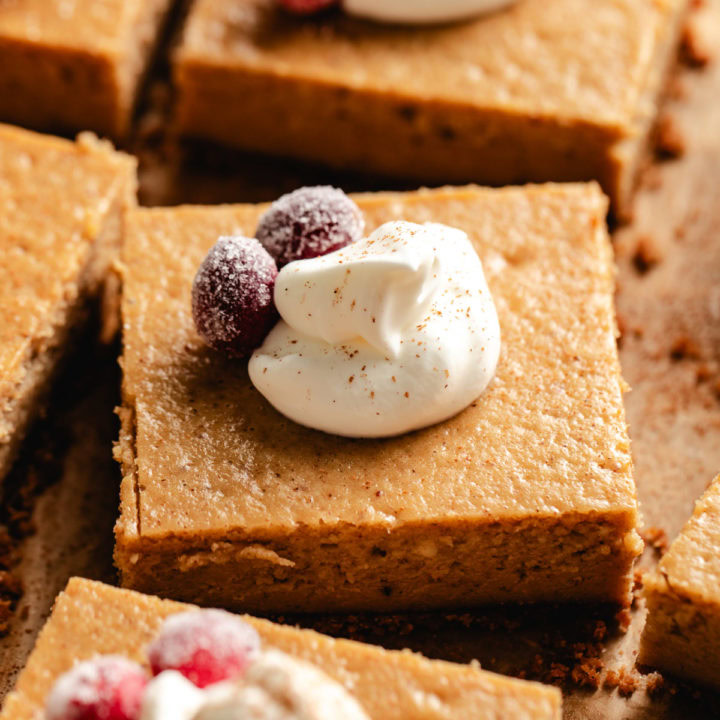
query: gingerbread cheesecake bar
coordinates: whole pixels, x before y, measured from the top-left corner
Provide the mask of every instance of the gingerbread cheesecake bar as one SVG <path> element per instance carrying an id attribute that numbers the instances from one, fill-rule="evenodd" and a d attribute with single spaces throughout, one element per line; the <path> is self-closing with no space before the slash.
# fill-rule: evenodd
<path id="1" fill-rule="evenodd" d="M 36 129 L 67 133 L 89 130 L 115 138 L 122 138 L 127 132 L 138 89 L 165 16 L 172 4 L 172 0 L 74 0 L 70 3 L 59 0 L 15 0 L 0 4 L 0 119 Z"/>
<path id="2" fill-rule="evenodd" d="M 280 625 L 246 616 L 244 620 L 255 629 L 264 643 L 295 658 L 312 664 L 349 691 L 371 720 L 495 720 L 559 720 L 561 716 L 561 696 L 559 690 L 536 683 L 508 678 L 473 667 L 440 661 L 431 661 L 410 652 L 389 651 L 352 641 L 334 639 L 314 632 Z M 54 609 L 14 690 L 6 700 L 0 720 L 34 720 L 42 715 L 48 695 L 56 679 L 79 662 L 103 654 L 119 655 L 147 665 L 146 649 L 168 617 L 190 610 L 189 606 L 76 578 L 57 599 Z"/>
<path id="3" fill-rule="evenodd" d="M 86 318 L 89 302 L 103 287 L 110 263 L 118 258 L 125 210 L 135 202 L 135 161 L 88 134 L 72 142 L 0 125 L 0 305 L 3 314 L 0 324 L 0 481 L 7 473 L 29 425 L 41 407 L 54 372 L 73 331 Z"/>
<path id="4" fill-rule="evenodd" d="M 635 529 L 638 517 L 615 337 L 612 252 L 605 225 L 607 201 L 595 184 L 489 190 L 472 188 L 356 196 L 368 232 L 389 220 L 442 223 L 465 231 L 482 261 L 499 316 L 503 347 L 494 380 L 479 399 L 450 419 L 424 429 L 385 439 L 352 439 L 305 428 L 279 414 L 251 384 L 246 365 L 204 345 L 193 324 L 190 299 L 194 273 L 219 235 L 252 234 L 265 207 L 247 205 L 134 210 L 129 215 L 124 251 L 122 432 L 115 456 L 122 464 L 121 513 L 116 529 L 116 560 L 124 587 L 203 604 L 267 613 L 427 608 L 510 601 L 628 601 L 633 561 L 643 547 Z"/>
<path id="5" fill-rule="evenodd" d="M 178 124 L 183 133 L 248 150 L 295 157 L 340 168 L 435 184 L 474 182 L 503 185 L 526 182 L 598 180 L 612 199 L 616 213 L 628 215 L 637 172 L 643 161 L 668 69 L 675 59 L 681 22 L 688 4 L 686 0 L 522 0 L 512 7 L 463 22 L 429 26 L 400 26 L 363 21 L 337 11 L 302 20 L 288 15 L 272 0 L 198 0 L 193 4 L 173 66 L 178 94 Z"/>
<path id="6" fill-rule="evenodd" d="M 646 624 L 642 638 L 639 662 L 703 684 L 720 687 L 720 664 L 719 660 L 720 624 L 720 475 L 697 503 L 693 515 L 660 562 L 658 568 L 645 578 L 644 583 L 648 611 Z"/>

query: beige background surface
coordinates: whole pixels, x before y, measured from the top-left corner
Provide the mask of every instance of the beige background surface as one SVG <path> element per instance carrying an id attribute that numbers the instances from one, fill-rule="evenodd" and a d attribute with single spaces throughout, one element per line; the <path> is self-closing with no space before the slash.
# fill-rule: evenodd
<path id="1" fill-rule="evenodd" d="M 635 222 L 615 233 L 619 270 L 618 309 L 622 330 L 621 355 L 625 377 L 633 388 L 627 399 L 639 494 L 646 526 L 663 528 L 672 539 L 691 512 L 693 503 L 720 468 L 720 105 L 720 59 L 702 69 L 682 69 L 666 110 L 687 144 L 684 157 L 656 165 L 648 173 L 638 199 Z M 110 553 L 119 479 L 109 451 L 117 430 L 112 412 L 118 379 L 114 349 L 92 352 L 80 347 L 65 376 L 42 432 L 37 433 L 29 465 L 42 461 L 48 437 L 62 437 L 65 449 L 46 469 L 53 483 L 39 496 L 34 515 L 37 532 L 22 544 L 20 570 L 27 588 L 7 636 L 0 641 L 0 698 L 12 685 L 16 670 L 22 666 L 55 595 L 72 573 L 115 582 Z M 565 663 L 584 648 L 573 644 L 593 642 L 598 620 L 606 623 L 610 632 L 597 645 L 606 669 L 632 665 L 643 620 L 642 602 L 626 635 L 619 631 L 611 609 L 591 607 L 506 609 L 442 616 L 375 619 L 302 619 L 302 623 L 394 647 L 408 646 L 434 657 L 463 661 L 478 658 L 484 667 L 511 674 L 546 675 L 553 662 Z M 216 165 L 204 148 L 180 152 L 157 138 L 157 117 L 150 113 L 143 117 L 136 142 L 142 151 L 145 202 L 245 200 L 269 199 L 295 184 L 325 180 L 321 172 L 293 168 L 278 180 L 278 164 L 239 158 Z M 566 718 L 677 719 L 720 717 L 720 699 L 710 693 L 674 685 L 653 700 L 641 689 L 627 698 L 610 689 L 595 691 L 566 687 Z M 703 45 L 720 53 L 720 0 L 708 0 L 691 20 Z M 162 86 L 151 89 L 157 106 L 165 105 Z M 656 263 L 646 272 L 638 271 L 638 259 Z M 205 173 L 190 156 L 203 153 Z M 657 559 L 651 549 L 644 558 L 645 566 Z M 351 186 L 369 187 L 362 180 L 352 179 Z"/>

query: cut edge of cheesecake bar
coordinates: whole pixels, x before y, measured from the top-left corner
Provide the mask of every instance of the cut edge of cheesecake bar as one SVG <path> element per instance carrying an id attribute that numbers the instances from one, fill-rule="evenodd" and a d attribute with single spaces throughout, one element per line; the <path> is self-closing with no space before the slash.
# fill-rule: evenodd
<path id="1" fill-rule="evenodd" d="M 119 258 L 126 210 L 135 204 L 136 188 L 136 163 L 133 158 L 113 150 L 90 133 L 82 133 L 75 142 L 0 125 L 2 132 L 10 136 L 15 134 L 25 142 L 29 138 L 39 147 L 46 143 L 48 147 L 72 149 L 74 145 L 79 152 L 101 155 L 117 165 L 118 173 L 110 204 L 103 214 L 102 222 L 94 231 L 94 238 L 84 266 L 73 287 L 67 289 L 65 302 L 55 309 L 37 342 L 28 344 L 22 366 L 22 378 L 11 396 L 3 399 L 0 409 L 0 426 L 6 430 L 0 446 L 0 483 L 10 470 L 30 426 L 41 412 L 49 394 L 52 382 L 74 339 L 89 319 L 92 306 L 102 299 L 101 311 L 113 313 L 117 304 L 112 295 L 115 290 L 110 277 L 112 266 Z M 101 320 L 110 327 L 118 325 L 115 317 L 107 316 Z"/>
<path id="2" fill-rule="evenodd" d="M 718 475 L 704 494 L 697 502 L 692 516 L 656 568 L 644 579 L 644 593 L 647 603 L 647 618 L 642 637 L 638 661 L 641 665 L 658 668 L 680 677 L 716 687 L 720 685 L 720 573 L 720 475 Z"/>
<path id="3" fill-rule="evenodd" d="M 140 0 L 121 7 L 126 17 L 121 24 L 123 31 L 112 38 L 97 36 L 85 46 L 78 46 L 75 37 L 68 28 L 66 35 L 54 33 L 48 38 L 10 32 L 4 35 L 0 25 L 0 119 L 42 131 L 69 133 L 90 130 L 119 140 L 127 135 L 138 92 L 166 17 L 172 5 L 171 0 Z"/>
<path id="4" fill-rule="evenodd" d="M 404 522 L 389 532 L 388 526 L 362 527 L 342 523 L 335 529 L 342 542 L 328 541 L 328 528 L 299 525 L 295 531 L 243 532 L 243 527 L 219 533 L 175 530 L 156 537 L 141 527 L 141 494 L 136 447 L 135 398 L 124 380 L 121 434 L 114 453 L 122 467 L 121 514 L 116 527 L 115 560 L 125 587 L 184 600 L 256 612 L 294 612 L 420 609 L 510 601 L 610 600 L 626 605 L 630 600 L 633 561 L 643 548 L 637 532 L 637 508 L 633 493 L 622 503 L 595 513 L 589 509 L 546 517 L 529 515 L 513 522 L 466 518 L 451 522 Z M 607 266 L 607 302 L 612 304 L 612 251 L 604 224 L 607 201 L 595 184 L 488 191 L 494 193 L 539 193 L 586 202 L 592 219 L 593 245 Z M 187 219 L 224 210 L 187 206 L 173 209 L 137 210 L 132 217 L 157 218 L 161 224 L 174 213 L 187 213 Z M 478 188 L 449 188 L 408 194 L 413 197 L 473 197 Z M 407 195 L 379 193 L 356 196 L 363 207 L 370 208 Z M 374 575 L 387 558 L 405 558 L 379 589 Z M 495 580 L 492 592 L 477 586 L 468 588 L 467 571 L 472 568 L 473 577 L 484 577 L 484 567 Z M 623 388 L 617 356 L 613 361 L 620 394 Z M 289 608 L 287 597 L 291 587 L 295 603 Z M 321 554 L 316 564 L 306 561 Z"/>
<path id="5" fill-rule="evenodd" d="M 556 688 L 487 672 L 474 665 L 463 665 L 435 660 L 407 651 L 391 651 L 345 639 L 334 639 L 310 630 L 304 630 L 250 617 L 245 617 L 258 631 L 264 642 L 295 657 L 313 663 L 353 694 L 373 720 L 464 720 L 469 717 L 481 720 L 501 717 L 507 720 L 561 720 L 561 692 Z M 7 698 L 0 720 L 34 720 L 42 710 L 45 699 L 57 677 L 77 662 L 99 654 L 122 654 L 146 665 L 145 649 L 166 617 L 191 607 L 84 579 L 73 578 L 56 600 L 52 614 L 39 636 L 34 650 L 13 691 Z"/>

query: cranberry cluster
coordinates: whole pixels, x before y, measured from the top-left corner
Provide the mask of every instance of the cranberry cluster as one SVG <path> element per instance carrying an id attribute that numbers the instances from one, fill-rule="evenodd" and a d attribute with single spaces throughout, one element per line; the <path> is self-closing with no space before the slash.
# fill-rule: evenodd
<path id="1" fill-rule="evenodd" d="M 260 639 L 254 628 L 239 618 L 221 610 L 199 610 L 172 615 L 165 622 L 158 637 L 148 648 L 148 656 L 153 676 L 170 669 L 177 671 L 200 688 L 222 681 L 240 677 L 260 650 Z M 48 699 L 46 710 L 46 720 L 140 720 L 143 698 L 150 677 L 141 665 L 121 656 L 106 655 L 78 664 L 58 680 Z"/>
<path id="2" fill-rule="evenodd" d="M 292 261 L 312 258 L 332 252 L 360 239 L 363 229 L 363 217 L 357 206 L 343 191 L 327 186 L 301 188 L 278 199 L 260 218 L 254 238 L 240 237 L 221 237 L 206 256 L 195 277 L 192 294 L 192 313 L 197 330 L 207 344 L 234 357 L 246 357 L 262 343 L 278 317 L 273 298 L 273 290 L 279 268 Z"/>

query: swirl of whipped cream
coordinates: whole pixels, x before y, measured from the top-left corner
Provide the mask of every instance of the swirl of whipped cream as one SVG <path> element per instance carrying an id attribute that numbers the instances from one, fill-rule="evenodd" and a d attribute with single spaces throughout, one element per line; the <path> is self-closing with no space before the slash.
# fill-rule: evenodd
<path id="1" fill-rule="evenodd" d="M 376 21 L 405 24 L 424 24 L 454 22 L 501 9 L 517 2 L 517 0 L 343 0 L 343 7 L 347 13 Z"/>
<path id="2" fill-rule="evenodd" d="M 397 221 L 384 224 L 366 238 L 322 257 L 294 262 L 284 267 L 277 277 L 274 294 L 281 319 L 249 360 L 249 375 L 254 385 L 276 409 L 296 422 L 325 432 L 352 437 L 379 437 L 396 435 L 446 420 L 473 402 L 484 390 L 494 374 L 500 352 L 500 332 L 496 310 L 478 257 L 465 232 L 442 225 Z"/>

